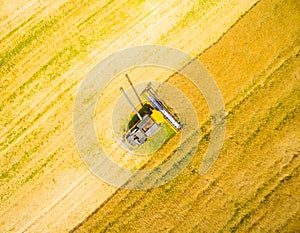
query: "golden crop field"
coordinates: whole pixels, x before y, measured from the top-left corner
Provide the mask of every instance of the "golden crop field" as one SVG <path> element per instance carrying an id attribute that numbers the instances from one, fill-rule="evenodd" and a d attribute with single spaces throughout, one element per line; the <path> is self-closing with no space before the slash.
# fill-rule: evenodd
<path id="1" fill-rule="evenodd" d="M 0 232 L 300 232 L 300 226 L 300 70 L 300 2 L 296 0 L 171 0 L 167 1 L 141 0 L 102 0 L 77 1 L 71 0 L 32 0 L 16 1 L 2 0 L 0 4 L 0 167 Z M 134 69 L 129 72 L 134 83 L 156 80 L 176 87 L 188 98 L 194 109 L 200 129 L 200 141 L 197 146 L 186 140 L 183 153 L 189 154 L 193 148 L 196 152 L 189 166 L 174 179 L 165 185 L 146 190 L 129 190 L 110 186 L 91 173 L 79 155 L 73 131 L 73 108 L 76 95 L 81 83 L 94 66 L 107 57 L 122 49 L 144 44 L 163 45 L 179 49 L 193 56 L 205 66 L 215 80 L 223 96 L 226 108 L 226 136 L 220 155 L 209 171 L 203 175 L 199 175 L 198 171 L 209 142 L 211 131 L 210 115 L 205 99 L 185 77 L 173 71 L 150 67 Z M 178 137 L 173 137 L 152 157 L 133 156 L 121 150 L 113 137 L 111 114 L 120 95 L 119 86 L 130 87 L 125 79 L 117 76 L 105 89 L 95 111 L 95 126 L 99 140 L 115 162 L 131 169 L 152 168 L 163 162 L 176 149 Z M 165 174 L 172 173 L 176 168 L 171 167 Z M 185 115 L 186 120 L 192 120 L 193 115 Z"/>

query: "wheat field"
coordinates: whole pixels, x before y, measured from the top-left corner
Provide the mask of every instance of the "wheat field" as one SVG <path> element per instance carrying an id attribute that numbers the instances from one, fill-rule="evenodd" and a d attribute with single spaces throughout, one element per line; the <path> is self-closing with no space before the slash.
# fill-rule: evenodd
<path id="1" fill-rule="evenodd" d="M 300 61 L 299 57 L 300 39 L 300 2 L 295 0 L 198 0 L 169 1 L 139 0 L 102 1 L 44 0 L 4 1 L 0 2 L 0 174 L 0 232 L 300 232 L 300 184 L 299 180 L 300 150 Z M 193 56 L 205 66 L 215 80 L 223 96 L 226 108 L 226 133 L 224 145 L 216 162 L 205 175 L 199 176 L 198 170 L 209 141 L 211 126 L 209 113 L 205 99 L 186 78 L 178 74 L 160 69 L 138 69 L 131 72 L 133 82 L 140 82 L 155 78 L 178 88 L 189 99 L 195 110 L 200 126 L 200 141 L 198 145 L 186 145 L 196 148 L 196 153 L 188 167 L 172 181 L 162 186 L 147 190 L 133 191 L 110 186 L 93 175 L 85 165 L 79 154 L 73 132 L 72 117 L 75 97 L 81 83 L 92 68 L 108 56 L 124 48 L 147 44 L 158 44 L 179 49 Z M 145 159 L 133 158 L 119 152 L 116 142 L 106 139 L 112 136 L 105 128 L 98 136 L 116 161 L 130 167 L 143 166 L 153 167 L 164 161 L 166 152 L 174 149 L 176 136 L 163 146 L 157 156 Z M 105 98 L 98 104 L 96 113 L 109 114 L 114 107 L 114 100 L 122 94 L 115 91 L 120 86 L 128 86 L 125 79 L 116 78 L 112 86 L 105 90 Z"/>

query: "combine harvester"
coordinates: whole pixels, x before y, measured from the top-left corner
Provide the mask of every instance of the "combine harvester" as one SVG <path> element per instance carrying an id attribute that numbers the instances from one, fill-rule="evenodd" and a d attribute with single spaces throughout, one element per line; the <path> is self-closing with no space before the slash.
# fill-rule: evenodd
<path id="1" fill-rule="evenodd" d="M 174 130 L 176 132 L 180 131 L 184 127 L 179 121 L 176 116 L 172 114 L 165 103 L 160 99 L 150 83 L 147 86 L 142 92 L 140 96 L 139 96 L 137 92 L 127 74 L 125 75 L 134 91 L 141 105 L 140 111 L 139 109 L 138 111 L 127 95 L 122 87 L 120 89 L 123 94 L 127 100 L 130 104 L 136 114 L 131 120 L 129 125 L 129 129 L 123 136 L 123 140 L 128 148 L 132 150 L 142 145 L 149 139 L 158 131 L 161 126 L 158 122 L 156 122 L 152 116 L 154 110 L 160 112 L 163 117 L 166 121 Z M 146 101 L 143 103 L 140 97 L 143 97 Z M 137 118 L 137 121 L 132 119 Z"/>

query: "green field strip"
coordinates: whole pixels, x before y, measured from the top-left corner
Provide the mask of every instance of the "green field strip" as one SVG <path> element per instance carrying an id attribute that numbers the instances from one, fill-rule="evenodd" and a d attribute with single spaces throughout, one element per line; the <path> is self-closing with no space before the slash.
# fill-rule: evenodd
<path id="1" fill-rule="evenodd" d="M 2 171 L 0 182 L 1 186 L 4 185 L 10 185 L 10 182 L 14 182 L 14 180 L 22 178 L 19 173 L 25 173 L 24 169 L 27 169 L 28 172 L 28 164 L 35 162 L 36 158 L 36 152 L 42 149 L 47 145 L 52 142 L 53 139 L 63 133 L 68 127 L 62 127 L 62 124 L 56 124 L 56 126 L 52 127 L 52 130 L 48 130 L 46 129 L 40 132 L 41 131 L 37 130 L 31 133 L 33 134 L 38 133 L 38 138 L 43 138 L 44 142 L 40 143 L 36 143 L 39 141 L 35 138 L 32 140 L 35 140 L 31 142 L 35 143 L 27 149 L 23 149 L 21 145 L 14 147 L 10 154 L 9 158 L 5 158 L 8 161 L 2 160 L 1 163 L 8 163 L 6 166 L 7 168 Z M 30 140 L 32 134 L 29 134 L 22 140 L 26 141 Z M 10 161 L 12 161 L 10 166 L 9 164 Z"/>
<path id="2" fill-rule="evenodd" d="M 25 35 L 24 33 L 22 36 L 22 32 L 17 32 L 21 29 L 27 30 L 31 30 L 31 28 L 29 24 L 31 21 L 34 25 L 35 23 L 36 22 L 32 22 L 35 18 L 37 21 L 38 17 L 43 17 L 42 14 L 43 13 L 47 10 L 47 6 L 45 6 L 35 11 L 35 13 L 27 17 L 29 18 L 25 19 L 24 20 L 24 21 L 18 25 L 17 25 L 11 30 L 3 37 L 0 40 L 0 45 L 6 43 L 7 41 L 11 41 L 15 39 L 22 39 Z M 20 34 L 17 34 L 18 33 Z"/>
<path id="3" fill-rule="evenodd" d="M 10 31 L 9 32 L 7 35 L 0 40 L 0 44 L 6 43 L 5 42 L 5 41 L 10 39 L 11 40 L 10 36 L 11 38 L 15 32 L 16 33 L 19 29 L 21 29 L 22 28 L 29 23 L 35 18 L 37 14 L 35 14 L 31 16 L 26 20 L 24 21 L 19 25 L 12 30 Z M 1 56 L 2 58 L 2 55 Z"/>
<path id="4" fill-rule="evenodd" d="M 11 51 L 5 53 L 2 57 L 0 61 L 0 69 L 5 65 L 9 66 L 10 65 L 5 63 L 7 63 L 16 55 L 20 53 L 23 49 L 35 40 L 36 40 L 38 36 L 40 36 L 42 32 L 44 32 L 45 29 L 51 26 L 56 23 L 60 19 L 58 18 L 54 18 L 51 20 L 44 21 L 40 22 L 36 27 L 37 27 L 36 31 L 34 28 L 30 32 L 26 39 L 21 42 Z M 5 70 L 1 72 L 0 73 L 1 76 L 6 74 L 6 70 Z"/>
<path id="5" fill-rule="evenodd" d="M 101 18 L 98 16 L 101 16 L 106 12 L 109 7 L 113 7 L 111 5 L 117 1 L 113 0 L 109 0 L 106 4 L 99 9 L 87 17 L 82 21 L 78 24 L 76 26 L 77 28 L 81 28 L 89 26 L 93 24 L 97 21 L 97 18 Z M 129 4 L 133 8 L 138 6 L 145 2 L 145 0 L 140 0 L 138 1 L 127 1 L 122 3 L 122 5 Z M 124 10 L 123 8 L 122 10 L 122 6 L 119 6 L 120 11 Z M 106 22 L 105 21 L 107 20 L 103 20 L 105 25 Z M 102 26 L 104 24 L 97 24 Z M 112 11 L 112 9 L 109 10 Z"/>
<path id="6" fill-rule="evenodd" d="M 32 176 L 31 177 L 32 183 L 34 179 L 35 181 L 41 172 L 41 174 L 45 171 L 49 172 L 50 167 L 49 169 L 48 167 L 46 171 L 45 165 L 43 169 L 38 169 L 38 167 L 43 166 L 43 161 L 44 161 L 50 156 L 44 156 L 42 160 L 40 159 L 38 164 L 34 167 L 34 176 L 32 175 L 33 173 L 33 166 L 29 167 L 30 168 L 25 171 L 27 172 L 22 173 L 21 179 L 20 179 L 16 181 L 10 181 L 11 188 L 10 186 L 9 191 L 10 192 L 5 192 L 4 195 L 0 195 L 2 198 L 1 202 L 3 202 L 3 203 L 10 198 L 10 196 L 23 187 L 26 183 L 23 179 L 29 179 L 28 177 Z M 56 155 L 60 155 L 65 152 L 65 147 L 60 142 L 59 146 L 56 142 L 53 150 L 51 150 L 46 153 L 49 155 L 54 155 L 48 163 L 50 164 L 51 162 L 51 168 L 52 170 L 59 165 L 58 162 L 59 160 L 61 164 L 65 158 L 60 156 L 56 156 Z M 64 130 L 65 130 L 70 128 L 71 124 L 64 126 L 66 127 L 60 131 L 64 132 Z M 35 187 L 34 186 L 30 186 L 30 188 L 26 190 L 26 194 Z M 61 132 L 58 132 L 60 137 L 62 135 Z M 61 137 L 62 141 L 66 138 Z M 71 156 L 73 155 L 69 153 L 70 157 Z"/>
<path id="7" fill-rule="evenodd" d="M 30 153 L 26 154 L 32 157 L 26 157 L 27 161 L 28 159 L 28 163 L 23 165 L 27 165 L 25 166 L 25 170 L 26 171 L 22 171 L 21 176 L 17 176 L 17 174 L 13 174 L 12 179 L 10 180 L 4 180 L 2 184 L 0 185 L 9 185 L 9 192 L 5 192 L 3 196 L 2 194 L 1 196 L 3 202 L 7 200 L 13 193 L 19 189 L 25 184 L 24 180 L 29 179 L 28 177 L 32 177 L 30 179 L 37 176 L 39 172 L 41 172 L 45 170 L 43 169 L 37 169 L 33 174 L 35 175 L 32 175 L 32 171 L 33 167 L 28 167 L 29 163 L 34 160 L 36 158 Z M 71 124 L 67 125 L 59 131 L 56 129 L 60 128 L 58 126 L 52 132 L 46 131 L 47 134 L 43 136 L 49 138 L 49 142 L 53 141 L 52 140 L 49 136 L 49 135 L 55 138 L 55 136 L 61 135 L 61 133 L 70 128 Z M 54 152 L 49 153 L 51 154 L 59 154 L 63 153 L 64 148 L 60 146 L 60 147 L 55 149 Z M 39 167 L 40 165 L 47 157 L 42 158 L 37 161 L 38 162 L 35 166 L 35 167 Z M 22 169 L 24 170 L 24 168 L 23 167 L 19 167 L 20 171 Z M 23 164 L 16 164 L 18 165 L 22 165 Z M 51 163 L 52 161 L 54 159 L 51 159 Z M 13 178 L 14 178 L 16 179 L 14 181 Z"/>
<path id="8" fill-rule="evenodd" d="M 0 106 L 0 111 L 2 111 L 6 105 L 10 103 L 14 103 L 19 96 L 22 96 L 21 103 L 25 101 L 25 98 L 31 97 L 35 92 L 39 91 L 39 89 L 30 88 L 30 86 L 34 81 L 39 80 L 39 83 L 34 86 L 36 88 L 43 83 L 48 84 L 55 79 L 63 74 L 63 72 L 66 72 L 70 65 L 70 60 L 74 58 L 79 52 L 74 47 L 70 46 L 66 47 L 59 52 L 52 58 L 32 76 L 25 82 L 3 102 Z M 53 72 L 48 73 L 46 72 L 52 68 L 52 69 L 56 70 L 54 74 Z M 58 70 L 54 69 L 57 67 Z"/>
<path id="9" fill-rule="evenodd" d="M 19 101 L 18 100 L 18 104 L 22 103 L 31 97 L 39 91 L 41 91 L 41 86 L 40 88 L 41 82 L 37 83 L 28 94 L 24 94 L 29 90 L 26 87 L 30 85 L 33 81 L 37 79 L 39 80 L 44 79 L 44 83 L 42 84 L 48 84 L 59 77 L 65 72 L 64 68 L 58 69 L 59 70 L 56 69 L 55 73 L 51 72 L 50 73 L 50 74 L 47 73 L 47 69 L 55 68 L 57 64 L 63 64 L 63 63 L 68 61 L 70 58 L 74 57 L 79 53 L 75 50 L 71 50 L 68 48 L 66 48 L 63 50 L 54 57 L 36 73 L 28 80 L 19 87 L 18 91 L 13 93 L 9 98 L 11 102 L 16 101 L 16 97 L 23 95 Z M 14 119 L 10 119 L 6 121 L 4 126 L 9 125 Z M 7 139 L 12 140 L 13 139 L 9 139 L 13 136 L 13 133 L 7 137 L 9 138 Z M 25 120 L 23 119 L 19 119 L 17 123 L 18 123 Z M 73 82 L 70 86 L 74 86 Z M 5 104 L 1 106 L 4 108 Z M 27 117 L 29 113 L 28 112 Z M 41 113 L 38 114 L 41 115 Z"/>
<path id="10" fill-rule="evenodd" d="M 16 55 L 20 53 L 24 48 L 36 40 L 43 33 L 48 29 L 58 22 L 61 18 L 62 17 L 56 16 L 55 17 L 51 17 L 41 21 L 30 29 L 24 36 L 23 40 L 22 40 L 10 51 L 8 51 L 4 52 L 4 55 L 1 55 L 0 65 L 0 69 L 9 61 Z"/>
<path id="11" fill-rule="evenodd" d="M 26 179 L 21 182 L 21 186 L 26 183 L 30 181 L 44 169 L 53 159 L 56 153 L 52 153 L 46 160 L 45 162 L 44 162 L 39 166 L 32 171 L 30 175 L 25 178 Z"/>
<path id="12" fill-rule="evenodd" d="M 18 174 L 15 174 L 16 170 L 21 170 L 22 166 L 27 164 L 24 162 L 28 162 L 35 158 L 33 155 L 41 148 L 51 141 L 51 139 L 59 133 L 63 132 L 64 129 L 61 124 L 56 124 L 50 129 L 52 130 L 44 129 L 38 129 L 40 128 L 35 129 L 32 133 L 25 136 L 23 140 L 24 141 L 28 143 L 29 142 L 34 142 L 28 148 L 24 149 L 21 144 L 19 144 L 13 148 L 12 149 L 9 153 L 5 159 L 1 159 L 1 164 L 5 165 L 5 169 L 3 174 L 5 174 L 9 173 L 11 175 L 4 175 L 4 177 L 8 178 L 8 177 L 12 178 L 16 176 Z M 39 142 L 39 138 L 43 138 L 44 140 L 43 142 Z M 17 162 L 12 162 L 15 161 L 18 160 Z"/>

